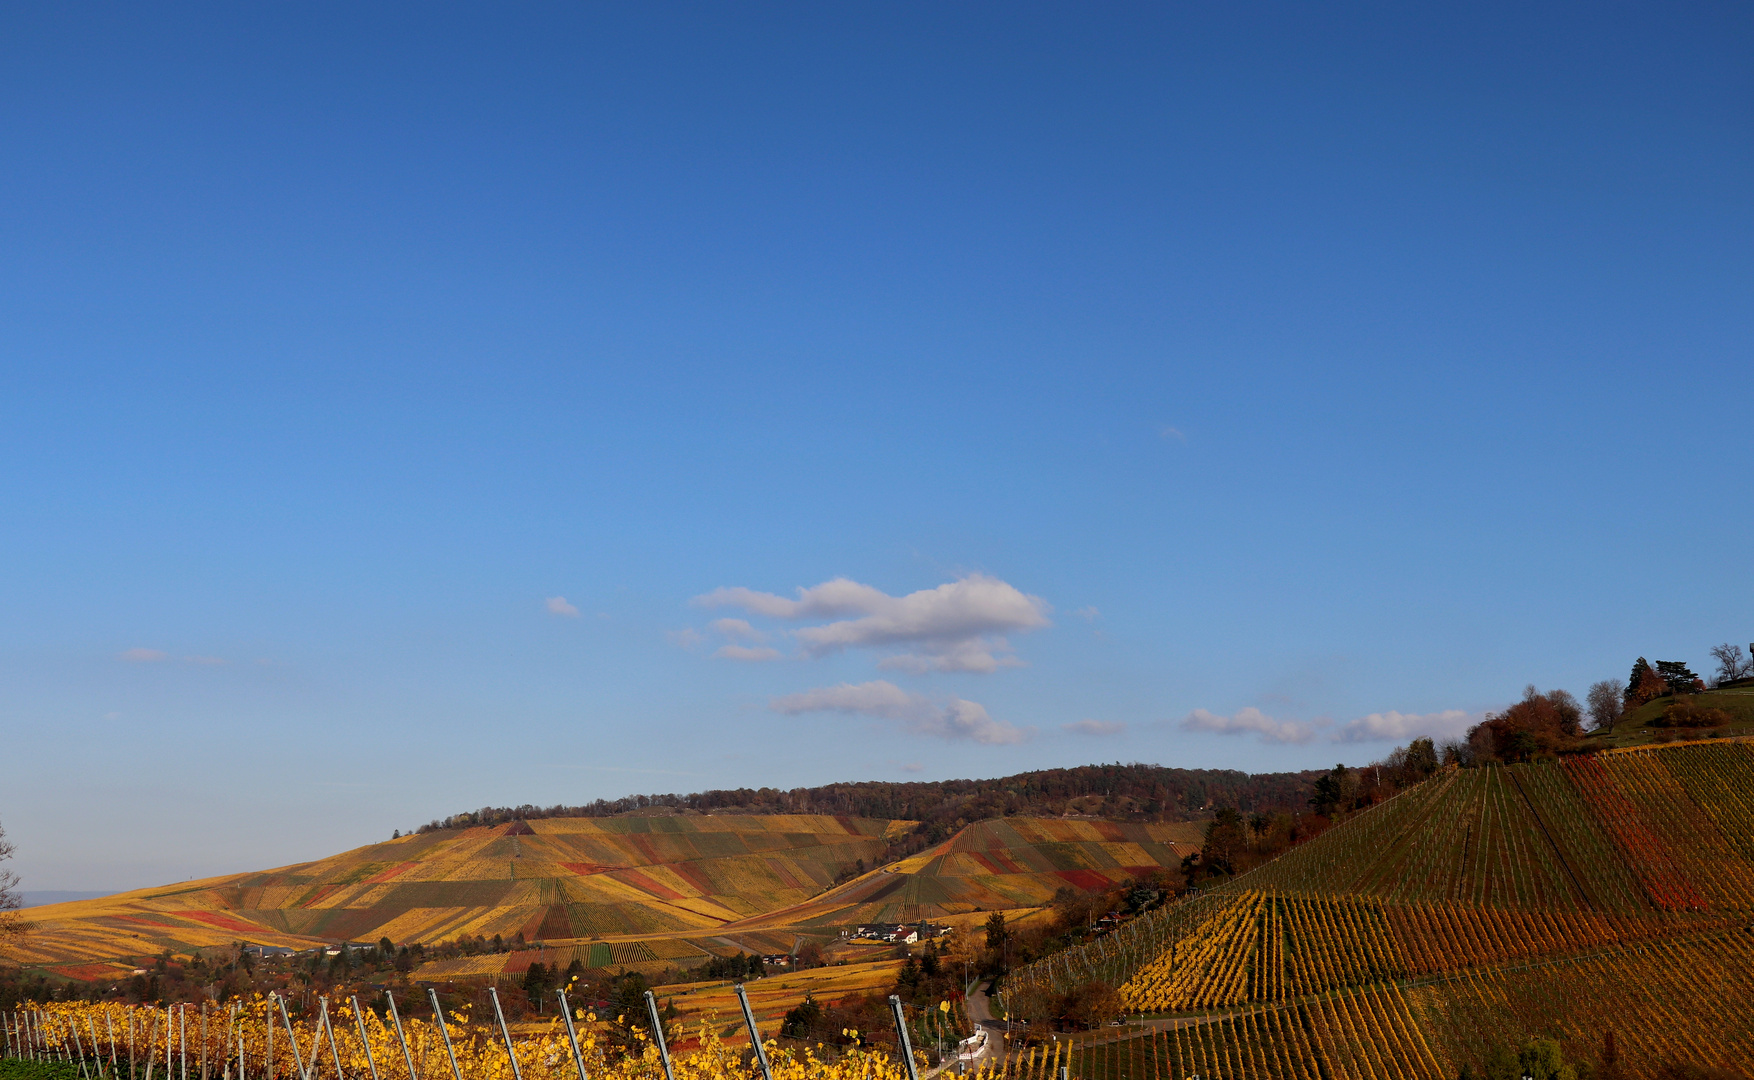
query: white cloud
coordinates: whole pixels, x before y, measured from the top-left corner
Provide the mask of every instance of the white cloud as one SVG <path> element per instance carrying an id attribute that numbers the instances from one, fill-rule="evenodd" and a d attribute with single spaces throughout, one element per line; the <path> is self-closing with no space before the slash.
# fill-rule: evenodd
<path id="1" fill-rule="evenodd" d="M 1280 721 L 1251 706 L 1242 709 L 1230 716 L 1221 716 L 1204 709 L 1194 709 L 1179 725 L 1185 730 L 1211 732 L 1225 734 L 1257 734 L 1263 743 L 1307 743 L 1316 736 L 1314 725 L 1297 721 Z"/>
<path id="2" fill-rule="evenodd" d="M 691 648 L 705 640 L 704 636 L 692 628 L 684 628 L 676 631 L 666 631 L 666 638 L 671 644 L 681 648 Z"/>
<path id="3" fill-rule="evenodd" d="M 1100 612 L 1098 608 L 1093 605 L 1089 605 L 1072 612 L 1077 616 L 1084 619 L 1089 622 L 1093 622 L 1100 617 Z"/>
<path id="4" fill-rule="evenodd" d="M 877 664 L 880 669 L 901 671 L 918 674 L 934 671 L 953 671 L 991 673 L 1000 668 L 1025 666 L 1024 662 L 1009 654 L 1009 644 L 1002 638 L 990 639 L 975 639 L 952 643 L 941 650 L 898 654 L 886 657 Z"/>
<path id="5" fill-rule="evenodd" d="M 1092 719 L 1083 719 L 1062 725 L 1062 729 L 1068 732 L 1079 734 L 1099 736 L 1116 735 L 1125 732 L 1127 726 L 1125 722 L 1103 721 Z"/>
<path id="6" fill-rule="evenodd" d="M 776 618 L 792 619 L 819 618 L 868 612 L 893 598 L 873 587 L 860 584 L 844 578 L 838 578 L 814 587 L 798 589 L 798 600 L 792 600 L 742 587 L 721 588 L 695 598 L 693 602 L 700 607 L 740 607 L 753 613 Z"/>
<path id="7" fill-rule="evenodd" d="M 1380 741 L 1403 741 L 1424 736 L 1440 739 L 1462 736 L 1475 719 L 1471 714 L 1461 710 L 1448 710 L 1425 714 L 1404 714 L 1392 710 L 1381 713 L 1374 713 L 1345 724 L 1335 735 L 1336 741 L 1351 742 Z"/>
<path id="8" fill-rule="evenodd" d="M 827 711 L 872 716 L 897 722 L 908 732 L 951 740 L 964 739 L 987 745 L 1017 744 L 1029 739 L 1031 731 L 992 718 L 981 704 L 956 697 L 940 704 L 918 694 L 910 693 L 886 681 L 877 681 L 817 688 L 774 699 L 769 707 L 786 715 Z"/>
<path id="9" fill-rule="evenodd" d="M 1180 430 L 1172 426 L 1161 426 L 1158 431 L 1159 437 L 1168 440 L 1172 439 L 1185 443 L 1187 442 L 1187 436 Z"/>
<path id="10" fill-rule="evenodd" d="M 565 617 L 578 617 L 580 613 L 579 609 L 561 596 L 548 597 L 545 601 L 546 610 L 552 614 Z"/>
<path id="11" fill-rule="evenodd" d="M 139 663 L 162 662 L 169 658 L 167 653 L 160 650 L 139 647 L 127 649 L 118 654 L 118 658 L 127 662 Z"/>
<path id="12" fill-rule="evenodd" d="M 753 614 L 788 620 L 836 619 L 792 632 L 807 656 L 820 657 L 852 648 L 899 648 L 903 651 L 884 659 L 883 666 L 897 670 L 991 672 L 1003 667 L 1020 666 L 1003 634 L 1047 627 L 1050 605 L 998 579 L 975 573 L 948 584 L 894 597 L 870 586 L 840 578 L 798 591 L 796 600 L 743 588 L 721 588 L 695 598 L 694 603 L 702 607 L 739 607 Z"/>
<path id="13" fill-rule="evenodd" d="M 767 634 L 755 628 L 747 620 L 731 618 L 721 618 L 711 623 L 712 629 L 729 639 L 736 641 L 764 642 L 768 640 Z"/>
<path id="14" fill-rule="evenodd" d="M 727 644 L 716 650 L 713 655 L 718 658 L 749 662 L 759 662 L 779 660 L 783 656 L 778 650 L 764 646 L 745 646 L 734 644 Z"/>

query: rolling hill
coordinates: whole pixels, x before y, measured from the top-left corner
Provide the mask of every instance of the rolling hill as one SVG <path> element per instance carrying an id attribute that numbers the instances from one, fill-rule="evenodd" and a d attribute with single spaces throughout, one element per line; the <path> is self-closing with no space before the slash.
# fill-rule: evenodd
<path id="1" fill-rule="evenodd" d="M 244 942 L 297 947 L 340 941 L 436 942 L 464 937 L 524 937 L 531 949 L 432 961 L 418 973 L 432 978 L 519 971 L 533 959 L 649 970 L 690 966 L 731 951 L 790 952 L 800 934 L 837 938 L 839 928 L 861 921 L 915 919 L 1040 905 L 1060 887 L 1102 888 L 1145 869 L 1177 863 L 1196 846 L 1200 826 L 1019 818 L 977 823 L 916 856 L 830 886 L 850 868 L 874 865 L 914 823 L 827 815 L 694 814 L 548 819 L 423 832 L 309 863 L 33 909 L 38 930 L 13 951 L 19 962 L 95 977 L 103 962 Z"/>
<path id="2" fill-rule="evenodd" d="M 1147 824 L 1032 818 L 1005 818 L 974 823 L 939 845 L 857 879 L 794 908 L 771 916 L 801 927 L 881 921 L 894 922 L 933 919 L 973 912 L 1030 908 L 1046 904 L 1058 889 L 1066 887 L 1097 892 L 1159 867 L 1177 866 L 1184 856 L 1198 850 L 1203 823 Z"/>
<path id="3" fill-rule="evenodd" d="M 1455 1077 L 1464 1064 L 1480 1069 L 1491 1051 L 1537 1036 L 1556 1038 L 1572 1059 L 1600 1063 L 1611 1032 L 1623 1076 L 1653 1076 L 1670 1065 L 1738 1067 L 1754 1059 L 1754 1021 L 1740 1005 L 1754 987 L 1754 745 L 1717 741 L 1608 752 L 1554 763 L 1446 771 L 1248 874 L 1156 913 L 1089 947 L 1052 957 L 1012 976 L 1006 997 L 1019 1012 L 1053 1011 L 1053 998 L 1093 979 L 1116 986 L 1132 1011 L 1185 1018 L 1152 1022 L 1143 1036 L 1087 1042 L 1071 1062 L 1075 1076 Z"/>

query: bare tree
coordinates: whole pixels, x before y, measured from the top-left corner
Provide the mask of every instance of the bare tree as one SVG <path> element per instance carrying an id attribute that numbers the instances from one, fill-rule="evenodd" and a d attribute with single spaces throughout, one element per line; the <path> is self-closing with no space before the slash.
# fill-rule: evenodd
<path id="1" fill-rule="evenodd" d="M 1723 643 L 1711 649 L 1711 654 L 1718 662 L 1719 666 L 1715 682 L 1719 685 L 1754 675 L 1754 658 L 1744 655 L 1741 646 L 1728 643 Z"/>
<path id="2" fill-rule="evenodd" d="M 1624 706 L 1622 689 L 1619 683 L 1613 680 L 1602 680 L 1591 685 L 1587 693 L 1588 712 L 1592 718 L 1592 730 L 1605 730 L 1611 727 L 1621 716 Z"/>
<path id="3" fill-rule="evenodd" d="M 21 936 L 31 927 L 20 914 L 21 900 L 17 890 L 19 882 L 17 874 L 9 869 L 0 869 L 0 946 Z M 4 827 L 0 825 L 0 864 L 10 858 L 15 847 L 5 839 Z"/>

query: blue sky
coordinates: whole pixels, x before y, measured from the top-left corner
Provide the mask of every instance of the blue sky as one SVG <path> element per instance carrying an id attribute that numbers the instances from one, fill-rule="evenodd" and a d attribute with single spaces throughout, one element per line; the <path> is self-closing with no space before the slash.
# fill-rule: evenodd
<path id="1" fill-rule="evenodd" d="M 314 5 L 14 8 L 0 36 L 0 719 L 9 753 L 0 809 L 28 889 L 110 889 L 315 858 L 466 807 L 714 787 L 985 775 L 1110 759 L 1268 770 L 1372 760 L 1401 732 L 1451 730 L 1535 684 L 1581 691 L 1644 655 L 1705 664 L 1711 644 L 1752 639 L 1747 388 L 1754 328 L 1754 15 L 1743 5 L 1417 6 L 482 7 Z"/>

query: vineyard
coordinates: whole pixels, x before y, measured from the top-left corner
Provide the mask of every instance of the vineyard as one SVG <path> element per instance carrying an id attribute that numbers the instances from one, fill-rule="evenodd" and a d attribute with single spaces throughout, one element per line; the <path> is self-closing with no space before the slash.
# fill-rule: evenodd
<path id="1" fill-rule="evenodd" d="M 697 966 L 716 954 L 791 952 L 801 933 L 833 938 L 849 923 L 929 919 L 1042 905 L 1062 886 L 1100 891 L 1144 870 L 1174 865 L 1198 847 L 1199 825 L 1010 818 L 970 825 L 946 841 L 894 866 L 875 868 L 889 840 L 911 828 L 911 823 L 818 815 L 698 815 L 560 818 L 406 836 L 311 863 L 36 909 L 37 931 L 14 949 L 10 959 L 81 979 L 125 977 L 140 958 L 246 942 L 303 949 L 338 941 L 436 942 L 474 936 L 543 944 L 533 948 L 432 960 L 416 974 L 426 980 L 520 973 L 533 961 L 653 972 Z"/>
<path id="2" fill-rule="evenodd" d="M 874 922 L 908 922 L 970 912 L 1021 909 L 1043 906 L 1064 886 L 1097 893 L 1155 869 L 1178 866 L 1182 858 L 1198 850 L 1202 827 L 1199 823 L 1141 824 L 1080 820 L 1009 818 L 972 823 L 945 842 L 775 916 L 797 926 L 827 926 Z"/>
<path id="3" fill-rule="evenodd" d="M 325 999 L 295 1020 L 285 1001 L 273 997 L 207 1009 L 64 1003 L 28 1007 L 1 1017 L 7 1058 L 77 1063 L 83 1076 L 138 1080 L 418 1080 L 768 1080 L 908 1080 L 907 1068 L 894 1053 L 879 1049 L 821 1056 L 815 1047 L 764 1039 L 761 1057 L 723 1041 L 704 1021 L 684 1048 L 670 1049 L 636 1030 L 628 1043 L 606 1032 L 602 1017 L 574 1008 L 536 1032 L 514 1032 L 499 1017 L 437 1012 L 429 1021 Z M 665 1032 L 667 1044 L 689 1034 L 676 1025 Z"/>
<path id="4" fill-rule="evenodd" d="M 887 835 L 905 824 L 828 816 L 720 817 L 694 816 L 558 820 L 406 836 L 311 863 L 54 906 L 38 913 L 41 927 L 16 958 L 30 964 L 149 955 L 167 947 L 177 952 L 239 940 L 301 948 L 338 940 L 436 941 L 474 935 L 551 941 L 621 939 L 705 932 L 810 898 L 829 886 L 842 867 L 880 856 Z"/>
<path id="5" fill-rule="evenodd" d="M 1478 1069 L 1490 1047 L 1538 1036 L 1556 1038 L 1576 1060 L 1595 1061 L 1611 1031 L 1625 1076 L 1645 1076 L 1673 1063 L 1728 1067 L 1754 1060 L 1754 1022 L 1734 1006 L 1754 989 L 1754 745 L 1722 741 L 1616 751 L 1557 763 L 1446 771 L 1239 878 L 1153 913 L 1086 947 L 1049 957 L 1011 975 L 1003 990 L 1014 1013 L 1028 1015 L 1084 982 L 1113 984 L 1145 1033 L 1075 1038 L 1061 1050 L 1074 1074 L 1089 1077 L 1454 1077 L 1465 1062 Z"/>

